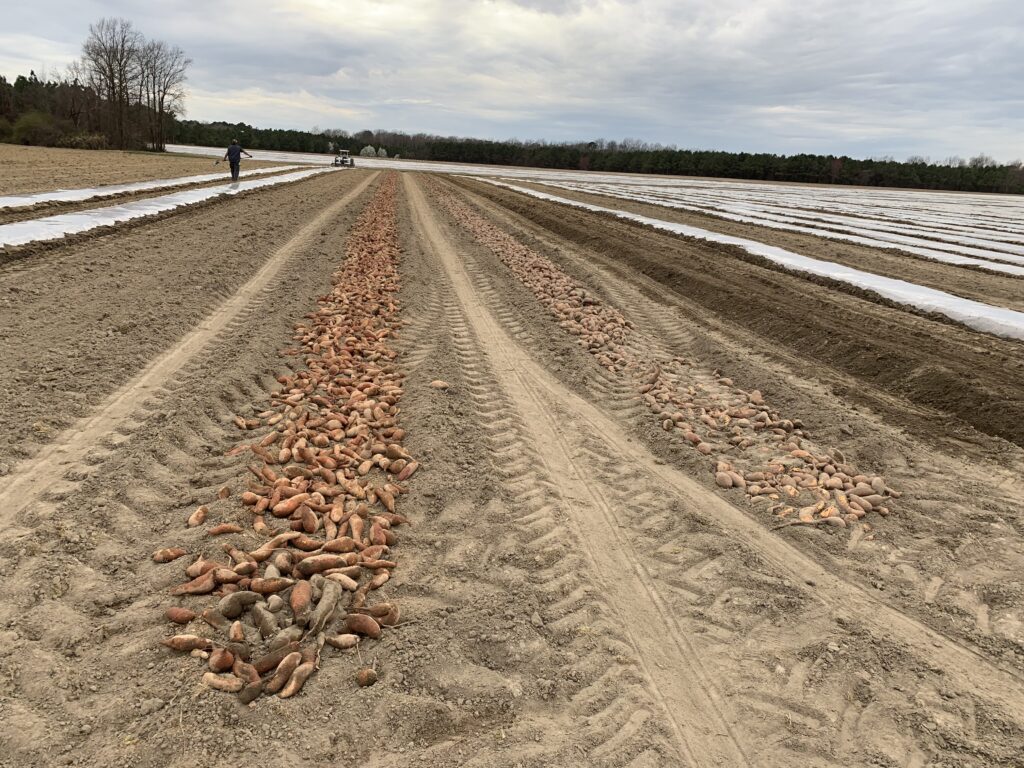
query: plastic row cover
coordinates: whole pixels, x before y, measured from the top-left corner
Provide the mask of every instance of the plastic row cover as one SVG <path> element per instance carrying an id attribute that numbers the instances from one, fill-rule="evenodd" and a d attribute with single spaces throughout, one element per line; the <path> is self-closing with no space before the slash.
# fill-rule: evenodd
<path id="1" fill-rule="evenodd" d="M 898 303 L 925 311 L 939 313 L 974 329 L 1010 338 L 1024 340 L 1024 313 L 962 298 L 940 291 L 901 280 L 865 272 L 832 262 L 817 260 L 760 242 L 709 231 L 699 228 L 563 198 L 511 184 L 485 179 L 491 184 L 508 188 L 529 196 L 592 211 L 605 213 L 685 236 L 713 242 L 737 246 L 752 254 L 769 260 L 791 270 L 810 273 L 859 287 Z"/>
<path id="2" fill-rule="evenodd" d="M 79 234 L 100 227 L 113 225 L 140 218 L 151 216 L 218 197 L 299 180 L 321 173 L 330 172 L 331 168 L 314 168 L 271 177 L 185 191 L 131 202 L 119 205 L 22 221 L 0 226 L 0 248 L 58 239 L 66 235 Z"/>
<path id="3" fill-rule="evenodd" d="M 78 202 L 130 193 L 210 182 L 224 179 L 227 171 L 223 172 L 167 179 L 159 179 L 90 188 L 62 189 L 38 193 L 0 196 L 0 209 L 26 207 L 48 202 Z M 257 169 L 240 174 L 245 178 L 273 173 L 292 171 L 302 166 L 290 165 Z"/>

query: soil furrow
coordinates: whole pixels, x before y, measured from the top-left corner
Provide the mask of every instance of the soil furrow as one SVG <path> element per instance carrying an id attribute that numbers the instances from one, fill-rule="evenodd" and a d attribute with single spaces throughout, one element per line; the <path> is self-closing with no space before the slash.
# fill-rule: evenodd
<path id="1" fill-rule="evenodd" d="M 583 245 L 657 282 L 683 299 L 804 357 L 811 357 L 877 389 L 895 391 L 913 403 L 932 407 L 950 419 L 942 427 L 969 426 L 1024 446 L 1024 402 L 1017 382 L 1024 367 L 1024 354 L 1020 343 L 979 334 L 853 295 L 841 287 L 784 272 L 723 246 L 719 247 L 664 234 L 588 212 L 536 201 L 474 181 L 459 178 L 455 182 L 562 237 Z M 896 411 L 891 416 L 898 421 L 904 417 Z"/>
<path id="2" fill-rule="evenodd" d="M 423 193 L 412 183 L 406 182 L 415 216 L 428 241 L 449 275 L 483 345 L 498 356 L 502 383 L 537 436 L 540 458 L 550 475 L 560 479 L 558 498 L 573 512 L 595 571 L 626 626 L 638 626 L 642 616 L 648 623 L 658 616 L 663 631 L 656 633 L 659 640 L 668 638 L 670 643 L 656 642 L 650 634 L 629 633 L 650 681 L 669 715 L 689 762 L 747 764 L 747 757 L 732 731 L 733 718 L 697 663 L 684 635 L 673 624 L 659 595 L 650 586 L 636 559 L 629 556 L 627 549 L 609 545 L 619 539 L 613 513 L 603 496 L 589 483 L 587 473 L 570 459 L 557 416 L 550 413 L 551 399 L 518 372 L 524 356 L 479 303 L 457 255 L 435 223 Z M 653 666 L 687 672 L 684 679 L 669 680 L 656 677 Z"/>
<path id="3" fill-rule="evenodd" d="M 1021 496 L 1015 479 L 1022 466 L 1020 452 L 982 439 L 970 444 L 942 437 L 942 453 L 888 421 L 889 411 L 907 412 L 910 405 L 891 393 L 858 389 L 855 396 L 881 406 L 866 410 L 846 401 L 845 377 L 776 348 L 766 353 L 759 337 L 704 312 L 614 259 L 548 233 L 473 194 L 469 196 L 491 217 L 563 265 L 606 300 L 625 309 L 636 327 L 649 329 L 648 342 L 665 355 L 684 355 L 764 390 L 769 399 L 788 403 L 789 413 L 799 416 L 811 427 L 811 435 L 821 436 L 887 477 L 905 493 L 898 512 L 868 537 L 859 528 L 852 531 L 844 547 L 841 537 L 808 531 L 787 536 L 811 551 L 830 570 L 853 582 L 868 585 L 873 595 L 939 631 L 1019 671 L 1024 669 L 1024 654 L 1019 654 L 1019 609 L 1014 607 L 1016 589 L 1011 575 L 1019 571 L 1024 544 L 1017 514 Z M 621 386 L 612 396 L 598 377 L 566 378 L 573 385 L 587 389 L 606 411 L 624 414 L 645 415 Z M 697 475 L 707 469 L 660 431 L 647 429 L 644 439 Z M 1001 607 L 998 624 L 984 627 L 977 620 L 988 607 L 986 600 Z M 926 440 L 935 441 L 935 416 L 922 415 Z M 928 591 L 936 578 L 947 585 L 938 597 Z M 503 305 L 514 304 L 507 289 L 501 291 Z M 990 540 L 997 525 L 999 543 Z M 623 426 L 640 424 L 635 417 Z"/>
<path id="4" fill-rule="evenodd" d="M 40 494 L 54 491 L 49 486 L 38 482 L 38 477 L 58 477 L 66 473 L 82 472 L 81 463 L 93 446 L 128 423 L 135 409 L 160 385 L 170 379 L 214 338 L 221 333 L 263 292 L 271 288 L 291 258 L 303 249 L 353 201 L 363 193 L 377 176 L 370 176 L 322 212 L 273 253 L 254 276 L 225 301 L 220 304 L 193 329 L 107 398 L 93 414 L 63 433 L 33 456 L 14 467 L 0 492 L 0 519 L 7 525 L 36 501 Z"/>
<path id="5" fill-rule="evenodd" d="M 543 597 L 536 623 L 579 638 L 583 648 L 587 637 L 596 632 L 619 634 L 605 616 L 616 612 L 594 601 L 598 591 L 589 586 L 588 565 L 575 557 L 566 545 L 569 532 L 564 522 L 564 492 L 550 478 L 550 471 L 539 451 L 535 423 L 506 395 L 493 366 L 502 366 L 501 359 L 488 361 L 494 350 L 477 340 L 478 333 L 452 289 L 443 284 L 451 277 L 440 277 L 434 290 L 443 302 L 444 325 L 450 330 L 453 349 L 466 378 L 459 390 L 480 414 L 480 432 L 485 439 L 494 468 L 508 497 L 522 544 L 539 565 L 532 578 Z M 656 746 L 660 753 L 675 752 L 662 735 L 652 741 L 652 737 L 664 728 L 666 710 L 643 692 L 652 679 L 649 670 L 641 678 L 632 673 L 617 682 L 613 696 L 607 681 L 600 677 L 574 695 L 575 704 L 563 715 L 548 714 L 576 733 L 575 742 L 589 754 L 595 765 L 622 765 L 638 753 Z M 567 746 L 549 721 L 537 720 L 534 726 L 546 732 L 544 751 L 554 756 Z M 593 662 L 601 662 L 587 653 L 577 663 L 581 670 L 569 679 L 593 677 Z M 643 712 L 642 722 L 619 722 L 622 708 Z M 629 664 L 648 665 L 632 643 L 628 651 Z M 427 236 L 432 261 L 441 267 L 434 244 Z M 420 221 L 416 213 L 417 199 L 412 191 L 413 218 Z M 650 709 L 661 713 L 648 723 Z M 675 756 L 668 764 L 677 764 Z"/>
<path id="6" fill-rule="evenodd" d="M 621 436 L 621 430 L 591 406 L 568 394 L 562 386 L 550 380 L 550 376 L 524 355 L 511 367 L 524 372 L 557 402 L 573 402 L 573 413 L 587 422 L 603 440 L 614 446 L 620 461 L 629 458 L 636 467 L 644 467 L 697 507 L 714 508 L 716 518 L 726 523 L 762 557 L 783 573 L 789 574 L 799 582 L 808 579 L 821 587 L 815 593 L 834 610 L 862 621 L 879 637 L 894 636 L 901 643 L 906 643 L 920 659 L 942 656 L 945 672 L 964 691 L 983 691 L 1019 721 L 1024 712 L 1024 693 L 1019 679 L 991 662 L 976 650 L 945 637 L 895 609 L 882 604 L 855 585 L 843 581 L 834 574 L 762 529 L 739 511 L 696 489 L 690 480 L 672 469 L 661 465 L 643 450 Z M 987 683 L 978 684 L 983 676 L 987 678 Z"/>

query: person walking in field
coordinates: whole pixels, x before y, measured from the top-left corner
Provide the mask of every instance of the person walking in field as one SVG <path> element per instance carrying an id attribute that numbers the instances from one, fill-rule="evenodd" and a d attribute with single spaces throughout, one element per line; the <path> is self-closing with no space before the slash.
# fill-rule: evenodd
<path id="1" fill-rule="evenodd" d="M 253 156 L 241 148 L 237 139 L 233 139 L 225 154 L 223 159 L 228 161 L 230 166 L 232 181 L 238 181 L 240 166 L 240 161 L 242 153 L 251 159 Z"/>

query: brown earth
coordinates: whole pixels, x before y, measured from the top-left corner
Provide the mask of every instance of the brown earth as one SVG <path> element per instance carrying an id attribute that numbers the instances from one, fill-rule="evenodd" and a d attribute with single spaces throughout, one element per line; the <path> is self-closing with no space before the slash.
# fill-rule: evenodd
<path id="1" fill-rule="evenodd" d="M 893 391 L 909 402 L 938 411 L 925 414 L 906 409 L 906 403 L 893 403 L 889 417 L 898 423 L 918 417 L 933 421 L 930 431 L 936 438 L 972 440 L 972 429 L 1024 446 L 1024 402 L 1019 381 L 1024 368 L 1024 344 L 975 332 L 916 313 L 844 284 L 780 270 L 777 266 L 734 247 L 659 232 L 637 224 L 557 204 L 545 204 L 485 182 L 458 181 L 560 235 L 613 259 L 626 274 L 641 273 L 697 306 L 762 337 L 767 345 L 777 345 L 836 369 L 850 377 L 844 387 L 868 382 L 881 392 Z M 942 416 L 954 418 L 952 422 L 936 423 Z"/>
<path id="2" fill-rule="evenodd" d="M 716 489 L 706 460 L 661 426 L 636 398 L 631 379 L 603 370 L 492 253 L 439 209 L 436 188 L 421 175 L 403 174 L 400 183 L 401 312 L 406 324 L 395 343 L 406 378 L 401 417 L 408 451 L 424 463 L 398 508 L 413 521 L 398 547 L 400 565 L 387 589 L 402 607 L 403 624 L 358 651 L 332 652 L 294 700 L 263 697 L 249 708 L 198 683 L 201 662 L 158 646 L 173 630 L 160 616 L 181 566 L 153 564 L 148 554 L 174 542 L 199 552 L 214 548 L 182 520 L 200 503 L 219 519 L 248 520 L 235 499 L 215 500 L 219 486 L 245 487 L 247 459 L 224 455 L 239 439 L 232 418 L 262 411 L 276 375 L 303 363 L 277 354 L 292 340 L 292 328 L 328 288 L 349 229 L 379 176 L 330 174 L 52 250 L 0 269 L 8 293 L 0 315 L 4 452 L 29 461 L 13 466 L 0 491 L 0 577 L 0 765 L 179 766 L 231 764 L 413 766 L 1008 766 L 1024 764 L 1024 660 L 1020 451 L 1012 424 L 1022 391 L 998 355 L 1020 360 L 1017 347 L 782 273 L 734 254 L 465 181 L 441 183 L 631 320 L 651 355 L 685 355 L 696 382 L 721 373 L 804 423 L 808 434 L 904 492 L 892 517 L 871 519 L 873 532 L 793 528 L 771 531 L 771 518 L 736 491 Z M 948 367 L 969 392 L 931 403 L 913 385 L 914 373 Z M 970 400 L 987 392 L 989 386 L 1003 417 L 986 421 Z M 816 333 L 844 345 L 855 366 L 824 353 Z M 361 690 L 352 675 L 374 664 L 381 681 Z M 25 443 L 35 420 L 48 427 Z"/>
<path id="3" fill-rule="evenodd" d="M 977 268 L 952 265 L 892 249 L 875 248 L 799 233 L 789 232 L 732 221 L 708 214 L 690 212 L 654 204 L 647 204 L 604 195 L 583 193 L 542 184 L 513 180 L 515 184 L 557 196 L 749 239 L 783 248 L 799 254 L 922 285 L 966 298 L 1019 311 L 1024 310 L 1024 278 L 994 273 Z M 821 226 L 827 229 L 829 224 L 822 222 Z"/>
<path id="4" fill-rule="evenodd" d="M 79 202 L 49 202 L 26 207 L 0 209 L 0 225 L 43 217 L 112 206 L 143 199 L 158 197 L 176 192 L 206 188 L 230 183 L 230 177 L 226 175 L 215 181 L 183 185 L 169 188 L 121 194 Z M 289 172 L 285 171 L 281 173 L 267 173 L 253 178 L 267 178 Z M 243 171 L 242 181 L 248 180 Z"/>
<path id="5" fill-rule="evenodd" d="M 0 143 L 0 195 L 43 192 L 59 189 L 81 188 L 211 173 L 223 171 L 226 178 L 230 178 L 226 164 L 214 165 L 214 159 L 191 156 L 110 150 L 83 150 L 24 146 Z M 243 162 L 243 168 L 251 169 L 281 165 L 281 163 L 248 160 Z"/>
<path id="6" fill-rule="evenodd" d="M 184 334 L 248 280 L 276 249 L 288 242 L 302 226 L 329 206 L 340 194 L 372 176 L 368 171 L 319 176 L 295 186 L 263 190 L 244 198 L 232 198 L 104 235 L 86 236 L 79 245 L 65 245 L 0 267 L 0 298 L 0 392 L 5 404 L 0 411 L 0 463 L 7 467 L 86 414 L 118 385 Z"/>

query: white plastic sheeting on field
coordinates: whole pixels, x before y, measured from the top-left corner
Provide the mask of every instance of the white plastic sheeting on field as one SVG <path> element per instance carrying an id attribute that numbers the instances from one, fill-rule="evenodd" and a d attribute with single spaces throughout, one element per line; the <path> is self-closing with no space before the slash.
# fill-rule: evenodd
<path id="1" fill-rule="evenodd" d="M 124 194 L 184 186 L 224 180 L 227 175 L 227 164 L 224 172 L 204 174 L 167 179 L 159 179 L 112 185 L 105 185 L 92 188 L 61 189 L 44 192 L 0 196 L 0 209 L 26 207 L 44 203 L 69 202 L 78 202 Z M 243 178 L 295 170 L 303 166 L 289 165 L 257 169 L 241 173 Z"/>
<path id="2" fill-rule="evenodd" d="M 0 226 L 0 248 L 58 239 L 66 235 L 79 234 L 99 227 L 108 226 L 150 216 L 218 197 L 232 195 L 251 190 L 304 179 L 321 173 L 330 172 L 331 168 L 313 168 L 282 175 L 174 193 L 118 205 L 22 221 Z"/>
<path id="3" fill-rule="evenodd" d="M 695 227 L 572 200 L 487 178 L 488 183 L 511 189 L 529 196 L 591 211 L 605 213 L 685 236 L 740 247 L 749 253 L 769 260 L 791 270 L 805 272 L 849 284 L 875 293 L 892 301 L 928 312 L 940 313 L 974 329 L 1024 341 L 1024 313 L 962 298 L 940 291 L 900 280 L 865 272 L 831 262 L 817 260 L 776 247 L 755 241 L 714 232 Z"/>
<path id="4" fill-rule="evenodd" d="M 248 149 L 254 160 L 262 161 L 294 163 L 308 165 L 324 165 L 333 163 L 334 155 L 325 154 Z M 226 148 L 208 147 L 189 145 L 175 145 L 169 144 L 165 146 L 166 152 L 216 157 L 223 157 Z"/>
<path id="5" fill-rule="evenodd" d="M 526 181 L 709 214 L 719 218 L 907 253 L 947 264 L 972 267 L 1013 276 L 1024 276 L 1024 196 L 830 185 L 803 185 L 670 176 L 479 165 L 406 159 L 358 157 L 356 167 L 455 174 Z M 252 150 L 255 159 L 326 165 L 332 161 L 332 155 Z M 170 150 L 213 157 L 223 154 L 222 148 L 173 145 Z"/>
<path id="6" fill-rule="evenodd" d="M 848 225 L 838 229 L 827 228 L 796 216 L 784 216 L 766 212 L 754 206 L 729 205 L 706 203 L 699 199 L 695 203 L 678 201 L 674 198 L 646 193 L 632 193 L 622 188 L 614 188 L 604 185 L 571 184 L 546 181 L 547 186 L 585 193 L 595 193 L 682 210 L 703 213 L 739 223 L 747 223 L 771 229 L 809 234 L 825 238 L 878 248 L 898 249 L 931 260 L 962 266 L 971 266 L 990 271 L 1024 277 L 1024 255 L 944 243 L 893 232 L 881 233 L 862 227 Z"/>

